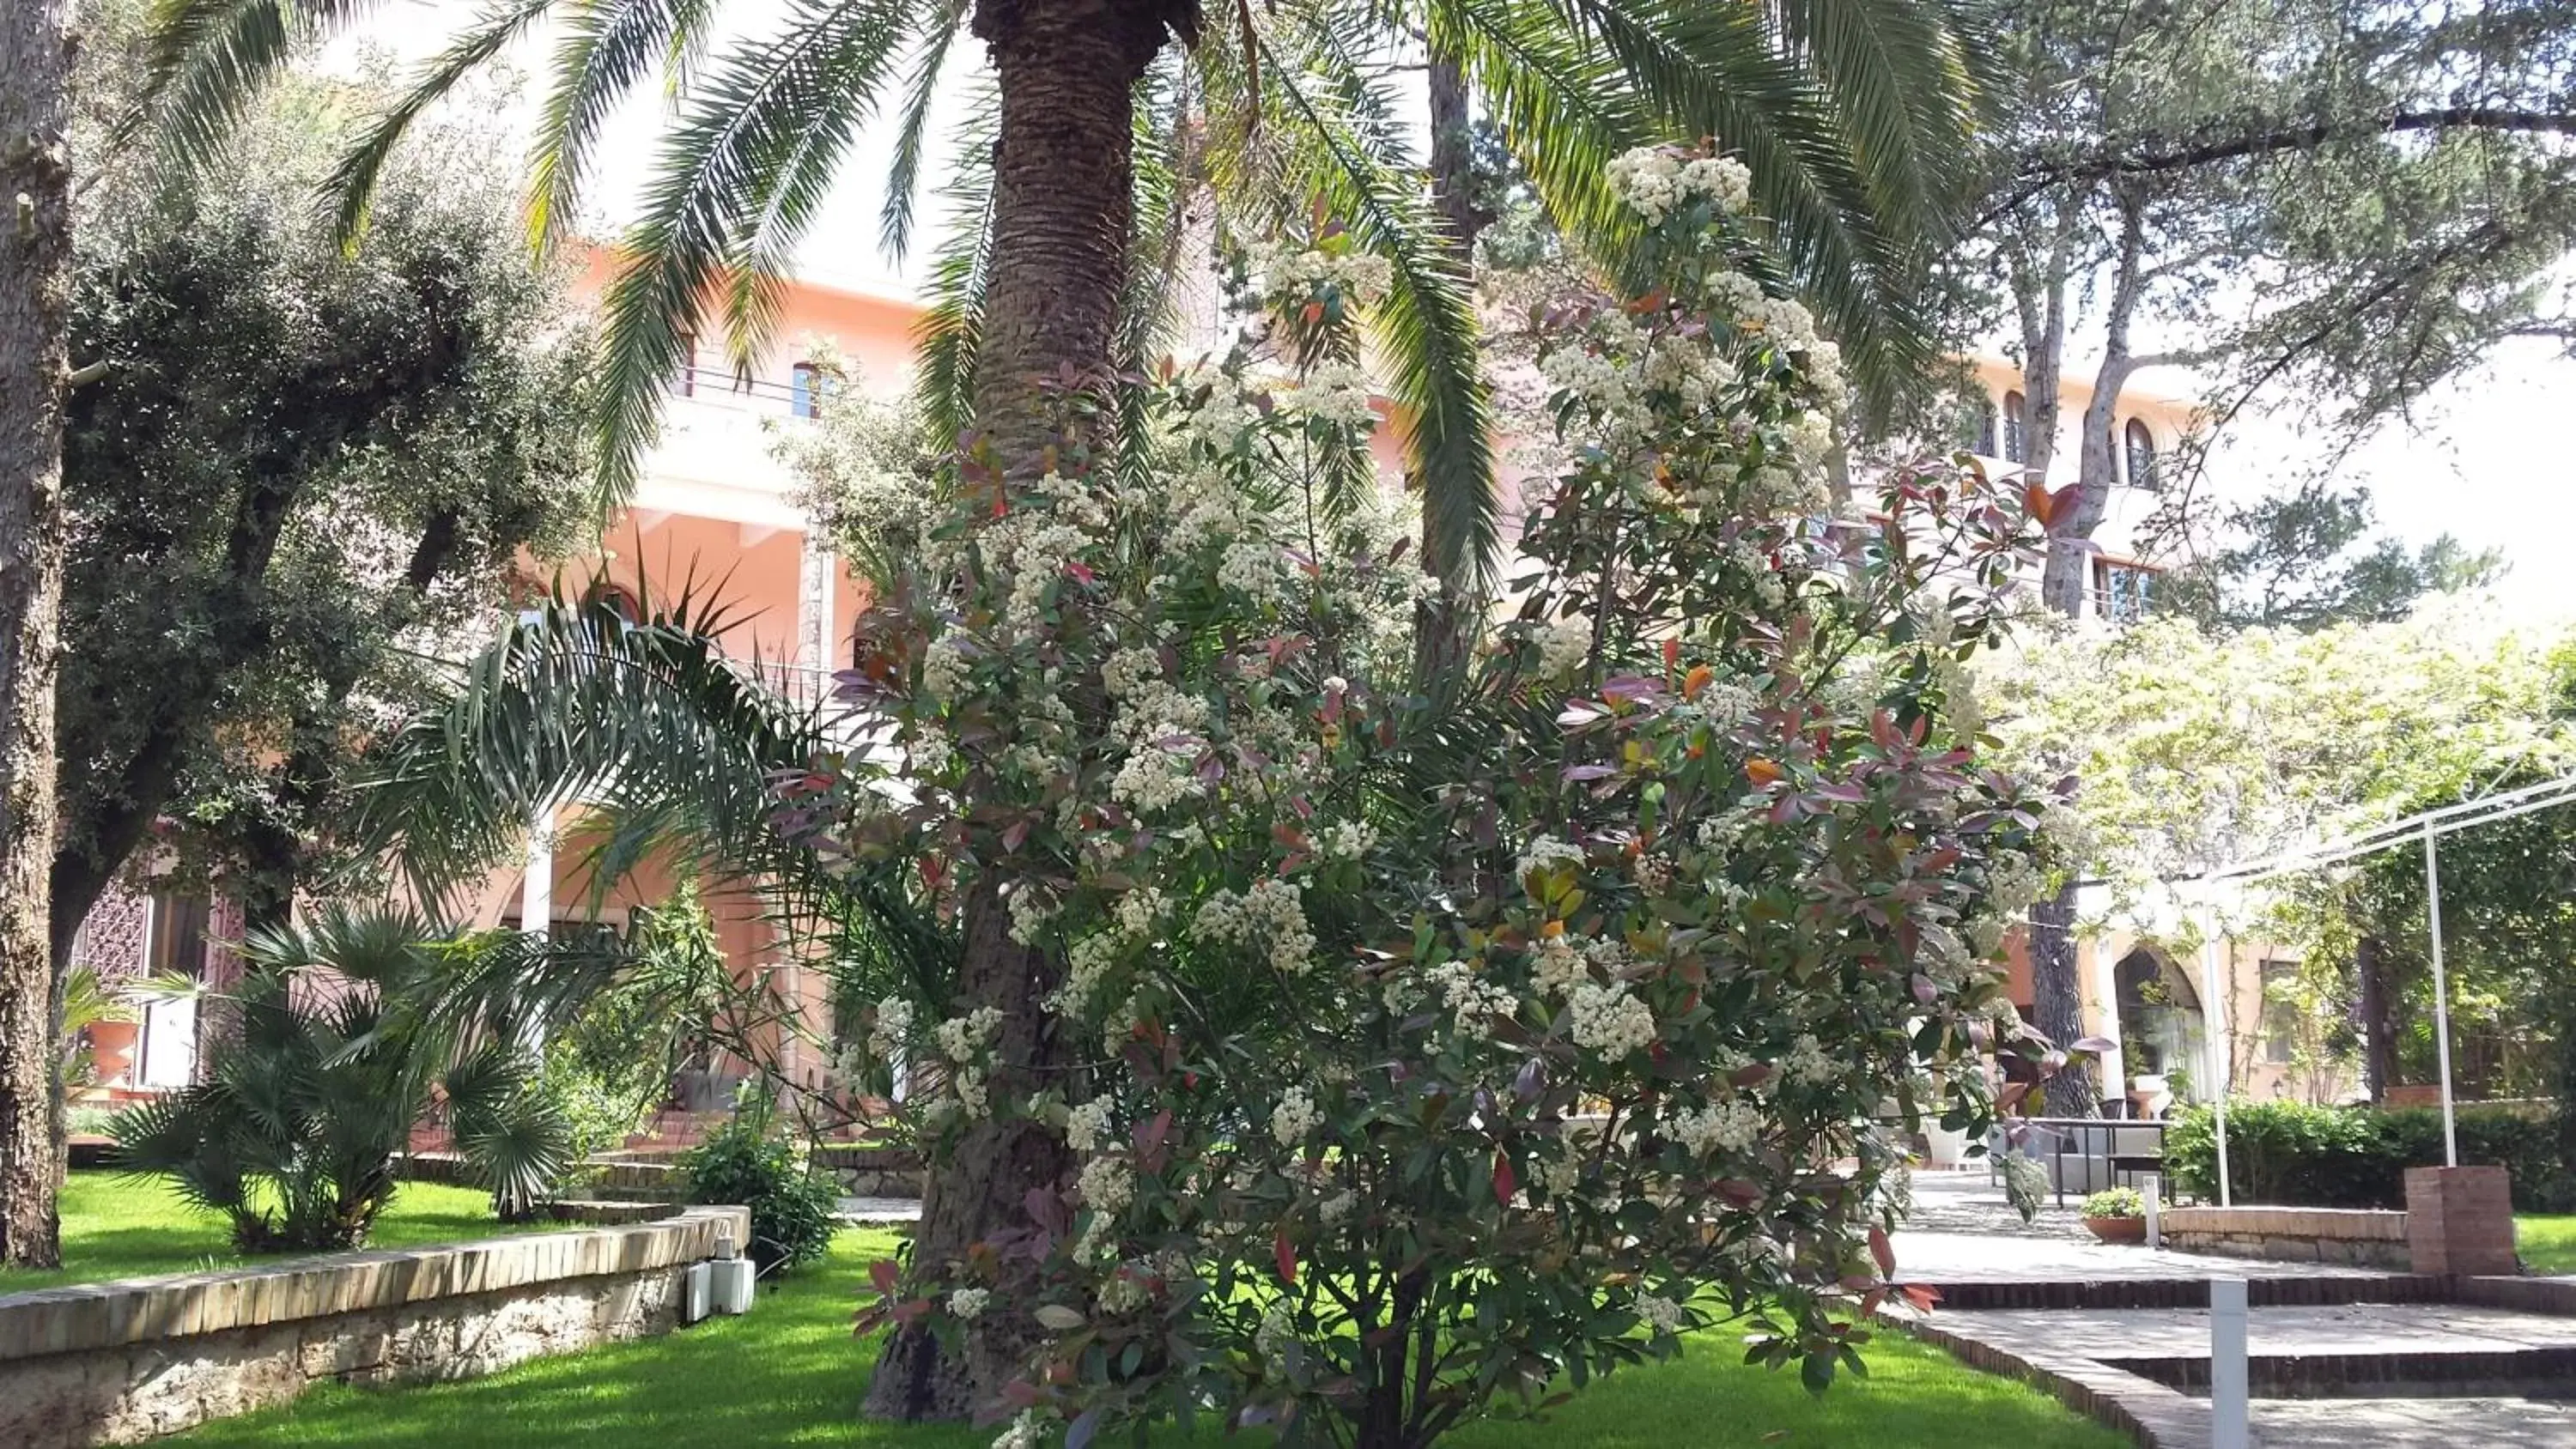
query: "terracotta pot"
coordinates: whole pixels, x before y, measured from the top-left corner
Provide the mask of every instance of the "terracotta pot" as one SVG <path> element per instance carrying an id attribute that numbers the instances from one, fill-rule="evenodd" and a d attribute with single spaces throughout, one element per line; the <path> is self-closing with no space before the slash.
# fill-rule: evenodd
<path id="1" fill-rule="evenodd" d="M 2145 1240 L 2146 1223 L 2143 1217 L 2087 1217 L 2081 1219 L 2097 1240 L 2107 1243 L 2142 1244 Z"/>

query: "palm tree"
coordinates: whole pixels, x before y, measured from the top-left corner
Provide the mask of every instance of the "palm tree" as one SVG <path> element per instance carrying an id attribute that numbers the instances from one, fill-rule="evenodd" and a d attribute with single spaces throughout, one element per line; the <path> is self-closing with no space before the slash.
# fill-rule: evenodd
<path id="1" fill-rule="evenodd" d="M 1001 461 L 1027 459 L 1045 433 L 1051 383 L 1094 384 L 1146 356 L 1155 329 L 1132 321 L 1139 248 L 1169 246 L 1187 224 L 1183 198 L 1205 184 L 1257 232 L 1321 209 L 1391 265 L 1392 285 L 1370 320 L 1397 401 L 1409 411 L 1408 459 L 1425 497 L 1427 565 L 1453 581 L 1481 580 L 1495 559 L 1500 532 L 1474 318 L 1460 264 L 1421 185 L 1396 92 L 1397 68 L 1428 44 L 1474 84 L 1562 225 L 1615 269 L 1628 235 L 1601 172 L 1622 149 L 1668 136 L 1718 136 L 1752 168 L 1759 204 L 1778 221 L 1781 253 L 1857 357 L 1903 359 L 1913 347 L 1903 298 L 1963 134 L 1970 92 L 1953 0 L 1784 0 L 1747 8 L 1681 0 L 1433 0 L 1397 5 L 1268 0 L 1207 17 L 1189 0 L 795 0 L 782 27 L 707 58 L 726 7 L 709 0 L 503 0 L 479 16 L 362 139 L 341 169 L 342 222 L 357 233 L 373 178 L 411 119 L 543 19 L 561 27 L 532 153 L 531 216 L 540 243 L 571 217 L 608 116 L 638 86 L 666 77 L 686 85 L 606 300 L 604 394 L 598 415 L 609 495 L 622 497 L 656 428 L 662 390 L 701 311 L 719 311 L 732 357 L 744 367 L 775 321 L 785 271 L 861 124 L 898 85 L 902 115 L 893 235 L 906 230 L 931 103 L 961 32 L 984 41 L 994 76 L 988 187 L 951 268 L 960 284 L 929 370 Z M 310 40 L 363 16 L 369 0 L 158 0 L 151 127 L 182 162 L 210 154 L 258 81 Z M 1061 965 L 1011 941 L 996 873 L 975 873 L 961 912 L 957 997 L 1001 1009 L 1000 1081 L 1062 1065 L 1042 1001 Z M 1011 1223 L 1026 1192 L 1068 1170 L 1062 1145 L 1048 1134 L 984 1123 L 933 1181 L 917 1252 L 942 1260 Z M 897 1335 L 870 1398 L 879 1413 L 957 1416 L 1009 1376 L 1017 1343 L 994 1325 L 956 1362 L 922 1330 Z"/>

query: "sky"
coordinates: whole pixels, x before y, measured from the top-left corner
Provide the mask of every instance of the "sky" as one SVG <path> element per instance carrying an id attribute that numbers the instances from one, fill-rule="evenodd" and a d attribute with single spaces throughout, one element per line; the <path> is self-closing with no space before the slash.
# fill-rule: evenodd
<path id="1" fill-rule="evenodd" d="M 2576 620 L 2576 428 L 2576 364 L 2546 342 L 2511 343 L 2425 400 L 2409 425 L 2386 428 L 2347 458 L 2335 481 L 2370 488 L 2381 530 L 2413 545 L 2450 532 L 2474 549 L 2502 549 L 2509 568 L 2497 592 L 2507 611 L 2533 622 Z M 936 235 L 936 206 L 925 196 L 914 255 L 901 264 L 884 256 L 876 243 L 883 182 L 894 147 L 894 121 L 882 116 L 864 128 L 845 161 L 843 178 L 799 253 L 799 272 L 814 280 L 873 292 L 911 295 L 925 243 Z M 2215 494 L 2234 502 L 2300 482 L 2334 450 L 2283 408 L 2238 419 L 2215 443 L 2208 479 Z M 597 234 L 612 234 L 641 191 L 667 104 L 647 94 L 633 101 L 605 130 L 587 224 Z M 433 0 L 396 0 L 365 42 L 401 62 L 427 57 L 448 37 L 461 8 Z M 766 33 L 786 14 L 785 0 L 737 0 L 723 8 L 744 33 Z M 553 38 L 542 31 L 520 46 L 510 61 L 524 73 L 540 69 Z M 2189 395 L 2189 376 L 2147 374 L 2131 385 L 2141 390 Z M 934 136 L 946 131 L 964 102 L 953 83 L 934 112 Z M 326 53 L 326 64 L 353 65 L 361 46 L 345 40 Z M 933 142 L 925 189 L 935 189 L 942 150 Z M 530 85 L 504 93 L 524 109 L 533 105 Z M 2089 373 L 2088 362 L 2070 356 L 2070 375 Z M 972 46 L 960 46 L 951 63 L 976 59 Z"/>

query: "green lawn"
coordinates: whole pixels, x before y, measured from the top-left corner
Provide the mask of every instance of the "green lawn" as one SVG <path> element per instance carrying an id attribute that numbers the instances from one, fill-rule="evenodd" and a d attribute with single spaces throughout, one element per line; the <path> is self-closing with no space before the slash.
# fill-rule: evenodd
<path id="1" fill-rule="evenodd" d="M 670 1336 L 532 1363 L 478 1381 L 393 1390 L 328 1386 L 285 1408 L 203 1427 L 177 1441 L 198 1449 L 238 1446 L 332 1446 L 336 1449 L 534 1449 L 743 1449 L 752 1445 L 885 1446 L 889 1449 L 987 1449 L 996 1430 L 866 1424 L 853 1417 L 875 1344 L 851 1339 L 848 1326 L 866 1263 L 889 1249 L 883 1233 L 843 1233 L 828 1263 L 765 1293 L 750 1317 L 702 1324 Z M 1861 1449 L 1914 1449 L 1992 1443 L 2027 1449 L 2117 1449 L 2127 1440 L 2077 1417 L 2018 1382 L 1981 1375 L 1906 1339 L 1885 1337 L 1872 1347 L 1869 1380 L 1841 1379 L 1821 1401 L 1806 1396 L 1794 1376 L 1743 1367 L 1725 1334 L 1713 1334 L 1682 1361 L 1612 1376 L 1544 1424 L 1493 1424 L 1460 1432 L 1447 1441 L 1461 1449 Z M 1229 1442 L 1210 1430 L 1206 1445 Z"/>
<path id="2" fill-rule="evenodd" d="M 285 1261 L 271 1256 L 247 1260 L 232 1251 L 227 1223 L 221 1216 L 189 1209 L 160 1180 L 128 1178 L 112 1172 L 86 1171 L 69 1174 L 61 1202 L 66 1268 L 49 1273 L 0 1269 L 0 1295 L 74 1283 Z M 404 1184 L 371 1233 L 370 1247 L 407 1247 L 545 1228 L 502 1224 L 491 1214 L 487 1192 L 423 1182 Z"/>
<path id="3" fill-rule="evenodd" d="M 2528 1271 L 2539 1274 L 2576 1274 L 2576 1215 L 2541 1215 L 2523 1214 L 2516 1217 L 2517 1247 Z"/>

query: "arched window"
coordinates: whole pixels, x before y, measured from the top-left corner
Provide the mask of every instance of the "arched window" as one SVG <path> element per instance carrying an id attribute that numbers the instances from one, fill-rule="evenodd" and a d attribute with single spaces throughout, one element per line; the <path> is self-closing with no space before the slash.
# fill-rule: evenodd
<path id="1" fill-rule="evenodd" d="M 800 362 L 794 365 L 791 372 L 791 410 L 794 417 L 811 418 L 818 415 L 818 406 L 824 384 L 819 368 L 811 363 Z"/>
<path id="2" fill-rule="evenodd" d="M 2028 462 L 2028 449 L 2026 407 L 2024 396 L 2018 391 L 2008 391 L 2004 396 L 2002 409 L 2003 449 L 2002 455 L 2006 461 L 2019 464 Z"/>
<path id="3" fill-rule="evenodd" d="M 2158 488 L 2156 449 L 2151 430 L 2143 420 L 2134 418 L 2127 423 L 2124 433 L 2127 477 L 2131 487 L 2151 491 Z"/>

